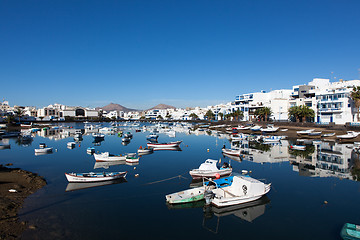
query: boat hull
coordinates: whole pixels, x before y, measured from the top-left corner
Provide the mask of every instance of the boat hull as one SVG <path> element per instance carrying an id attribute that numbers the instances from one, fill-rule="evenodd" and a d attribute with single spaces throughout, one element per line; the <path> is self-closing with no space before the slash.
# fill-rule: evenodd
<path id="1" fill-rule="evenodd" d="M 179 147 L 179 145 L 180 145 L 182 141 L 176 141 L 178 142 L 162 143 L 147 143 L 148 148 L 149 147 L 156 148 L 168 148 Z"/>
<path id="2" fill-rule="evenodd" d="M 230 167 L 229 169 L 225 169 L 217 171 L 204 171 L 198 170 L 196 169 L 189 172 L 189 173 L 192 177 L 193 178 L 204 178 L 202 177 L 211 178 L 215 178 L 217 174 L 219 174 L 221 178 L 222 177 L 230 175 L 232 173 L 232 169 Z"/>
<path id="3" fill-rule="evenodd" d="M 166 201 L 171 204 L 177 204 L 193 202 L 199 201 L 204 199 L 205 187 L 199 187 L 197 188 L 190 189 L 183 191 L 177 192 L 172 194 L 166 195 Z"/>
<path id="4" fill-rule="evenodd" d="M 99 162 L 117 161 L 122 161 L 126 159 L 126 156 L 102 156 L 102 154 L 93 154 L 96 161 Z"/>
<path id="5" fill-rule="evenodd" d="M 96 182 L 107 181 L 126 177 L 127 172 L 118 172 L 117 174 L 107 175 L 99 173 L 95 175 L 90 175 L 92 174 L 87 175 L 83 174 L 79 175 L 74 173 L 65 173 L 66 179 L 67 177 L 68 182 Z"/>

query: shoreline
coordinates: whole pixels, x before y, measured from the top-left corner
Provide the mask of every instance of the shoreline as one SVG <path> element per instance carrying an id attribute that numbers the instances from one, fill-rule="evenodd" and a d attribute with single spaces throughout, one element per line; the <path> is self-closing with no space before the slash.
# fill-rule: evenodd
<path id="1" fill-rule="evenodd" d="M 0 239 L 18 239 L 21 235 L 26 229 L 35 229 L 36 227 L 25 222 L 20 222 L 18 216 L 18 212 L 20 208 L 22 208 L 24 202 L 26 198 L 34 193 L 46 185 L 45 179 L 38 175 L 34 173 L 17 168 L 8 168 L 0 165 L 0 212 L 1 216 L 0 221 Z M 10 189 L 17 190 L 10 193 Z"/>

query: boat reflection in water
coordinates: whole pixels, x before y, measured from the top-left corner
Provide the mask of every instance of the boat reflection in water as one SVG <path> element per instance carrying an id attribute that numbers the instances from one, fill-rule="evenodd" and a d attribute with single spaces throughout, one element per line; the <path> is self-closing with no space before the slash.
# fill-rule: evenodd
<path id="1" fill-rule="evenodd" d="M 181 151 L 183 150 L 179 147 L 157 147 L 152 150 L 156 151 Z"/>
<path id="2" fill-rule="evenodd" d="M 203 227 L 208 230 L 214 233 L 218 233 L 219 227 L 220 218 L 230 215 L 233 215 L 241 219 L 251 223 L 257 218 L 263 215 L 266 209 L 266 205 L 270 203 L 270 200 L 266 195 L 261 198 L 257 200 L 250 202 L 242 204 L 231 206 L 226 207 L 218 208 L 214 206 L 205 206 L 204 208 Z M 212 216 L 217 216 L 217 221 L 216 228 L 214 229 L 208 227 L 207 224 L 208 221 L 214 217 Z"/>
<path id="3" fill-rule="evenodd" d="M 74 183 L 76 182 L 68 183 L 68 184 L 65 190 L 66 192 L 79 190 L 88 188 L 97 187 L 108 185 L 124 183 L 128 181 L 124 178 L 120 178 L 115 180 L 98 182 L 86 182 Z"/>
<path id="4" fill-rule="evenodd" d="M 118 161 L 104 162 L 95 162 L 94 169 L 101 168 L 108 169 L 110 166 L 123 165 L 127 164 L 125 160 L 120 160 L 122 161 Z"/>
<path id="5" fill-rule="evenodd" d="M 223 154 L 222 152 L 223 156 L 235 161 L 239 162 L 243 161 L 242 160 L 240 156 L 242 155 L 239 156 L 235 156 L 224 153 Z"/>
<path id="6" fill-rule="evenodd" d="M 53 152 L 54 151 L 49 151 L 47 152 L 35 152 L 35 156 L 38 156 L 52 154 Z"/>

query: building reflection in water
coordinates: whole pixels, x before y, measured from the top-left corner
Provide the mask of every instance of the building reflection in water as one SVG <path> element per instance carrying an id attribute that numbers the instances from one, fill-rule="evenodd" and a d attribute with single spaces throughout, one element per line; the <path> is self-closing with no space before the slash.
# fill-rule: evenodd
<path id="1" fill-rule="evenodd" d="M 263 144 L 258 142 L 246 140 L 235 142 L 231 142 L 231 147 L 234 149 L 240 149 L 241 154 L 240 156 L 242 160 L 249 161 L 262 164 L 267 163 L 276 163 L 288 161 L 293 166 L 293 170 L 297 172 L 302 176 L 315 177 L 333 177 L 353 180 L 353 177 L 351 173 L 355 161 L 359 161 L 359 154 L 353 149 L 357 146 L 353 144 L 341 144 L 334 141 L 312 141 L 314 140 L 302 141 L 306 146 L 305 151 L 295 150 L 290 149 L 290 141 L 286 140 L 282 140 L 276 144 Z"/>

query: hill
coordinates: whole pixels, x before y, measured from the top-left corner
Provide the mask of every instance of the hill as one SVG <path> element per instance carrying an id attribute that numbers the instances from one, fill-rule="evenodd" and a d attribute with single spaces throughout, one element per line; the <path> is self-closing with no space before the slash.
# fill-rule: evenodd
<path id="1" fill-rule="evenodd" d="M 137 111 L 141 111 L 139 110 L 127 108 L 119 104 L 111 103 L 103 107 L 99 107 L 95 109 L 99 110 L 97 109 L 103 109 L 105 111 L 115 111 L 113 110 L 127 112 Z"/>
<path id="2" fill-rule="evenodd" d="M 176 109 L 176 107 L 164 104 L 159 104 L 149 109 L 146 110 L 159 109 Z"/>

